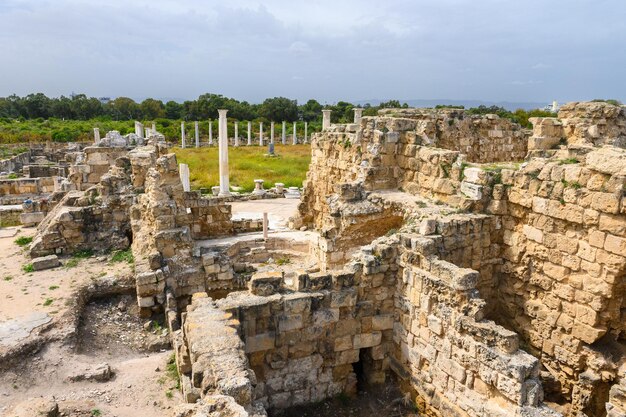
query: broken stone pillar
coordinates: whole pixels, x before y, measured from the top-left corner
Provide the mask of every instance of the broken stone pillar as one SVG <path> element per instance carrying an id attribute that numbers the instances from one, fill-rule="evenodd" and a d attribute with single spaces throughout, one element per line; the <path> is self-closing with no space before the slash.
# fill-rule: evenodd
<path id="1" fill-rule="evenodd" d="M 143 128 L 143 124 L 137 121 L 135 121 L 135 134 L 140 137 L 143 138 L 144 136 Z"/>
<path id="2" fill-rule="evenodd" d="M 268 148 L 268 153 L 270 156 L 274 156 L 275 149 L 274 144 L 275 143 L 269 143 Z"/>
<path id="3" fill-rule="evenodd" d="M 266 239 L 268 238 L 268 214 L 267 212 L 263 212 L 263 238 Z"/>
<path id="4" fill-rule="evenodd" d="M 219 160 L 220 188 L 219 195 L 221 197 L 231 196 L 229 189 L 229 178 L 228 155 L 227 116 L 227 110 L 221 109 L 218 110 L 219 116 L 218 130 Z"/>
<path id="5" fill-rule="evenodd" d="M 252 134 L 251 130 L 252 126 L 252 122 L 248 121 L 247 130 L 247 144 L 249 147 L 252 143 L 251 134 Z"/>
<path id="6" fill-rule="evenodd" d="M 181 142 L 182 140 L 181 148 L 183 148 L 183 150 L 186 146 L 185 129 L 185 123 L 183 122 L 181 122 Z"/>
<path id="7" fill-rule="evenodd" d="M 272 120 L 270 127 L 271 127 L 270 132 L 270 143 L 273 144 L 274 144 L 274 136 L 275 128 L 275 124 Z"/>
<path id="8" fill-rule="evenodd" d="M 213 138 L 212 125 L 212 121 L 213 120 L 209 119 L 209 144 L 210 146 L 213 145 Z"/>
<path id="9" fill-rule="evenodd" d="M 255 184 L 255 189 L 254 189 L 252 194 L 255 195 L 261 195 L 265 194 L 265 191 L 263 187 L 264 180 L 262 179 L 256 179 L 254 180 Z"/>
<path id="10" fill-rule="evenodd" d="M 234 126 L 234 146 L 237 147 L 239 146 L 239 138 L 238 125 L 238 121 L 235 121 Z"/>
<path id="11" fill-rule="evenodd" d="M 331 123 L 331 110 L 322 110 L 323 115 L 322 126 L 322 130 L 326 130 L 330 127 Z"/>
<path id="12" fill-rule="evenodd" d="M 156 123 L 153 122 L 151 127 L 152 131 L 152 134 L 155 134 L 156 132 Z"/>
<path id="13" fill-rule="evenodd" d="M 284 183 L 275 183 L 276 192 L 279 194 L 283 194 L 284 190 Z"/>
<path id="14" fill-rule="evenodd" d="M 259 146 L 263 146 L 263 122 L 260 122 L 259 126 L 260 126 Z"/>
<path id="15" fill-rule="evenodd" d="M 297 143 L 297 122 L 294 122 L 293 125 L 293 143 L 291 144 L 296 145 Z"/>
<path id="16" fill-rule="evenodd" d="M 95 128 L 93 129 L 94 133 L 94 144 L 98 145 L 100 141 L 100 133 L 99 128 Z"/>
<path id="17" fill-rule="evenodd" d="M 360 124 L 362 116 L 363 109 L 361 108 L 353 108 L 354 114 L 354 123 L 356 124 Z"/>
<path id="18" fill-rule="evenodd" d="M 303 143 L 308 143 L 308 122 L 305 121 L 304 124 L 304 139 Z"/>
<path id="19" fill-rule="evenodd" d="M 282 144 L 285 145 L 286 143 L 286 123 L 284 120 L 282 123 Z"/>
<path id="20" fill-rule="evenodd" d="M 179 173 L 182 185 L 183 185 L 183 190 L 187 192 L 190 191 L 190 173 L 189 168 L 187 164 L 181 164 L 183 163 L 179 164 Z"/>
<path id="21" fill-rule="evenodd" d="M 199 122 L 197 121 L 194 122 L 195 134 L 195 147 L 198 148 L 199 148 L 199 127 Z"/>

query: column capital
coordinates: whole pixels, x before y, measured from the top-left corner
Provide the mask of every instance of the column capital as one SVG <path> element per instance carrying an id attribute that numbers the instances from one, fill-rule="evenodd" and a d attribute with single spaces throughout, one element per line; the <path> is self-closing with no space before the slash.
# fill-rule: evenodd
<path id="1" fill-rule="evenodd" d="M 220 118 L 222 117 L 226 117 L 228 110 L 226 109 L 218 109 L 218 113 Z"/>

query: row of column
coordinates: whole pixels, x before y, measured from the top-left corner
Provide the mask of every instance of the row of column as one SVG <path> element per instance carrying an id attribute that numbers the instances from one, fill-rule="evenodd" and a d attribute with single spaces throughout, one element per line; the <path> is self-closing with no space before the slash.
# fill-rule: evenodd
<path id="1" fill-rule="evenodd" d="M 234 127 L 234 146 L 240 146 L 239 126 L 239 122 L 235 122 Z M 187 144 L 185 126 L 185 122 L 181 122 L 181 147 L 186 148 Z M 195 132 L 195 146 L 197 149 L 200 145 L 199 124 L 198 121 L 194 122 Z M 247 144 L 248 146 L 252 145 L 252 122 L 248 121 L 247 124 Z M 263 147 L 265 138 L 264 137 L 263 122 L 259 122 L 259 145 Z M 282 129 L 281 142 L 284 146 L 287 143 L 286 122 L 282 122 Z M 275 144 L 275 123 L 271 121 L 270 128 L 270 142 L 268 143 Z M 297 130 L 297 122 L 293 122 L 292 143 L 294 145 L 298 143 Z M 303 143 L 308 143 L 308 122 L 304 122 L 304 136 Z M 213 140 L 212 123 L 209 123 L 209 145 L 213 145 Z"/>
<path id="2" fill-rule="evenodd" d="M 219 166 L 219 178 L 220 180 L 218 196 L 223 197 L 230 196 L 228 147 L 229 143 L 227 133 L 227 109 L 221 109 L 217 111 L 219 115 L 218 124 L 218 144 Z M 184 191 L 190 191 L 189 170 L 187 164 L 180 164 L 180 173 Z M 323 129 L 330 127 L 331 110 L 323 110 Z M 362 113 L 362 109 L 355 109 L 355 123 L 360 123 Z M 196 143 L 196 147 L 199 147 L 198 122 L 195 123 Z M 248 122 L 248 145 L 251 145 L 251 122 Z M 238 146 L 238 122 L 235 125 L 235 146 Z M 261 121 L 260 126 L 260 145 L 263 146 L 263 125 Z M 184 122 L 181 127 L 183 149 L 185 146 L 185 139 Z M 271 126 L 271 144 L 274 144 L 274 124 L 272 121 Z M 296 129 L 296 123 L 294 123 L 293 140 L 293 144 L 297 144 Z M 284 145 L 286 138 L 285 127 L 287 123 L 283 122 L 283 134 L 282 139 Z M 307 125 L 305 121 L 305 136 L 306 134 Z M 210 139 L 212 139 L 212 132 L 210 128 Z"/>
<path id="3" fill-rule="evenodd" d="M 140 122 L 135 121 L 135 134 L 142 138 L 147 138 L 152 132 L 156 132 L 156 124 L 152 123 L 151 131 Z M 331 110 L 322 110 L 323 115 L 322 124 L 322 130 L 327 130 L 331 124 Z M 194 121 L 195 139 L 195 148 L 200 147 L 199 121 Z M 354 108 L 354 124 L 360 124 L 363 108 Z M 252 145 L 252 122 L 247 121 L 247 146 Z M 181 122 L 181 147 L 186 149 L 186 143 L 185 122 Z M 235 122 L 234 128 L 235 132 L 235 137 L 234 146 L 239 146 L 239 122 Z M 259 145 L 264 146 L 263 127 L 263 122 L 259 123 Z M 282 132 L 281 141 L 283 145 L 286 144 L 286 122 L 282 121 Z M 297 145 L 297 122 L 293 123 L 292 143 Z M 270 143 L 274 144 L 275 128 L 275 123 L 271 121 L 270 132 Z M 94 141 L 97 145 L 100 141 L 100 135 L 99 128 L 94 128 Z M 304 121 L 304 139 L 303 143 L 308 143 L 308 123 Z M 212 123 L 209 123 L 209 145 L 213 145 L 213 140 Z"/>

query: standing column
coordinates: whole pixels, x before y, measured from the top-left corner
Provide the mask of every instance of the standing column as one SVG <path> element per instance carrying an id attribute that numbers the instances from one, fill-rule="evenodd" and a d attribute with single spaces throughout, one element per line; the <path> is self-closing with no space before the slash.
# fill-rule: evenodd
<path id="1" fill-rule="evenodd" d="M 325 130 L 329 128 L 331 124 L 331 110 L 322 110 L 323 115 L 322 126 L 322 130 Z"/>
<path id="2" fill-rule="evenodd" d="M 354 123 L 356 124 L 360 124 L 362 116 L 363 109 L 361 108 L 353 108 L 354 114 Z"/>
<path id="3" fill-rule="evenodd" d="M 296 145 L 297 143 L 297 122 L 294 122 L 293 125 L 293 143 L 291 144 Z"/>
<path id="4" fill-rule="evenodd" d="M 273 144 L 274 144 L 274 136 L 275 128 L 275 124 L 272 120 L 270 127 L 271 127 L 270 132 L 270 143 Z"/>
<path id="5" fill-rule="evenodd" d="M 247 123 L 247 144 L 249 147 L 252 143 L 252 123 L 253 122 L 249 121 Z"/>
<path id="6" fill-rule="evenodd" d="M 260 122 L 259 126 L 260 126 L 259 146 L 263 146 L 263 122 Z"/>
<path id="7" fill-rule="evenodd" d="M 213 120 L 209 119 L 209 146 L 212 146 L 213 144 L 213 138 L 212 125 L 212 121 Z"/>
<path id="8" fill-rule="evenodd" d="M 187 164 L 179 164 L 179 174 L 183 188 L 183 191 L 187 192 L 191 191 L 190 188 L 190 173 L 189 168 Z"/>
<path id="9" fill-rule="evenodd" d="M 220 189 L 218 196 L 230 196 L 229 185 L 228 149 L 227 123 L 227 119 L 226 115 L 228 110 L 218 109 L 219 117 L 218 129 L 219 161 Z"/>
<path id="10" fill-rule="evenodd" d="M 304 124 L 304 142 L 305 144 L 308 143 L 308 122 L 305 121 Z"/>
<path id="11" fill-rule="evenodd" d="M 135 134 L 138 136 L 143 138 L 143 124 L 137 121 L 134 122 L 135 126 Z"/>
<path id="12" fill-rule="evenodd" d="M 156 132 L 156 123 L 153 122 L 152 125 L 152 134 L 155 134 Z"/>
<path id="13" fill-rule="evenodd" d="M 182 146 L 180 146 L 184 149 L 186 146 L 185 129 L 185 122 L 181 122 L 181 132 Z"/>
<path id="14" fill-rule="evenodd" d="M 200 141 L 199 136 L 199 122 L 197 121 L 194 122 L 195 132 L 195 147 L 198 148 L 199 148 Z"/>
<path id="15" fill-rule="evenodd" d="M 239 146 L 239 137 L 238 126 L 239 122 L 235 120 L 234 125 L 234 132 L 235 136 L 234 141 L 234 146 L 237 147 Z"/>
<path id="16" fill-rule="evenodd" d="M 97 145 L 99 144 L 100 140 L 100 133 L 99 128 L 93 128 L 94 136 L 94 144 Z"/>
<path id="17" fill-rule="evenodd" d="M 282 144 L 285 145 L 286 143 L 286 123 L 284 120 L 282 123 Z"/>

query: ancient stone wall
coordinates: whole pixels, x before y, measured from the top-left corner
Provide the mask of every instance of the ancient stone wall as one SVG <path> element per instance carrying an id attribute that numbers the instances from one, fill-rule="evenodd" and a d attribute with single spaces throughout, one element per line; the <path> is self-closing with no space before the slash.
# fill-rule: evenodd
<path id="1" fill-rule="evenodd" d="M 0 180 L 0 197 L 11 196 L 35 196 L 41 194 L 49 194 L 55 191 L 55 181 L 59 181 L 52 177 L 46 177 L 44 178 L 26 178 L 8 179 Z"/>
<path id="2" fill-rule="evenodd" d="M 517 334 L 485 319 L 485 303 L 476 290 L 479 279 L 478 272 L 468 268 L 461 268 L 437 257 L 438 237 L 403 235 L 399 259 L 401 279 L 396 296 L 396 322 L 394 326 L 395 349 L 393 353 L 392 369 L 417 391 L 419 408 L 428 415 L 447 416 L 514 416 L 523 408 L 533 409 L 534 415 L 551 415 L 551 411 L 542 405 L 542 388 L 538 378 L 539 372 L 538 360 L 520 349 Z"/>
<path id="3" fill-rule="evenodd" d="M 527 152 L 527 139 L 530 133 L 523 129 L 517 124 L 493 114 L 482 116 L 469 114 L 465 111 L 460 109 L 384 109 L 379 111 L 379 116 L 386 116 L 398 119 L 410 119 L 415 121 L 415 126 L 410 134 L 412 144 L 421 144 L 459 152 L 465 155 L 468 162 L 477 163 L 485 163 L 523 160 Z M 381 131 L 385 132 L 384 126 Z"/>
<path id="4" fill-rule="evenodd" d="M 0 161 L 0 172 L 17 172 L 21 170 L 23 166 L 28 164 L 31 156 L 31 152 L 27 151 L 6 159 Z"/>
<path id="5" fill-rule="evenodd" d="M 76 160 L 74 164 L 70 165 L 68 179 L 71 184 L 66 187 L 67 191 L 71 189 L 76 190 L 84 191 L 100 182 L 102 176 L 109 171 L 110 166 L 114 165 L 117 158 L 124 156 L 128 153 L 128 149 L 124 148 L 85 147 L 83 151 L 76 156 Z"/>
<path id="6" fill-rule="evenodd" d="M 502 218 L 504 263 L 499 288 L 501 315 L 511 327 L 521 334 L 535 353 L 540 357 L 551 378 L 559 383 L 553 395 L 573 403 L 573 412 L 589 411 L 581 390 L 595 389 L 584 385 L 593 362 L 603 362 L 603 369 L 594 371 L 596 389 L 606 378 L 613 379 L 617 367 L 603 352 L 617 340 L 624 340 L 626 297 L 624 279 L 626 272 L 626 210 L 624 192 L 626 181 L 626 154 L 614 148 L 603 148 L 564 159 L 534 159 L 519 171 L 503 174 L 503 181 L 508 190 L 508 209 Z"/>
<path id="7" fill-rule="evenodd" d="M 386 354 L 391 351 L 393 318 L 393 294 L 396 278 L 395 251 L 391 243 L 394 239 L 390 238 L 363 252 L 349 270 L 326 273 L 300 274 L 288 283 L 280 273 L 260 273 L 252 277 L 249 292 L 237 292 L 215 302 L 216 307 L 231 314 L 236 321 L 249 365 L 256 375 L 252 398 L 270 409 L 281 409 L 289 406 L 314 402 L 345 392 L 355 392 L 357 380 L 352 364 L 360 362 L 366 370 L 364 376 L 371 382 L 385 382 L 387 367 Z M 208 366 L 193 359 L 215 349 L 208 340 L 202 345 L 193 342 L 198 326 L 190 325 L 188 316 L 184 318 L 185 346 L 189 353 L 179 353 L 179 357 L 190 358 L 190 363 L 182 366 L 195 376 L 195 368 Z M 191 384 L 197 389 L 203 385 Z"/>

